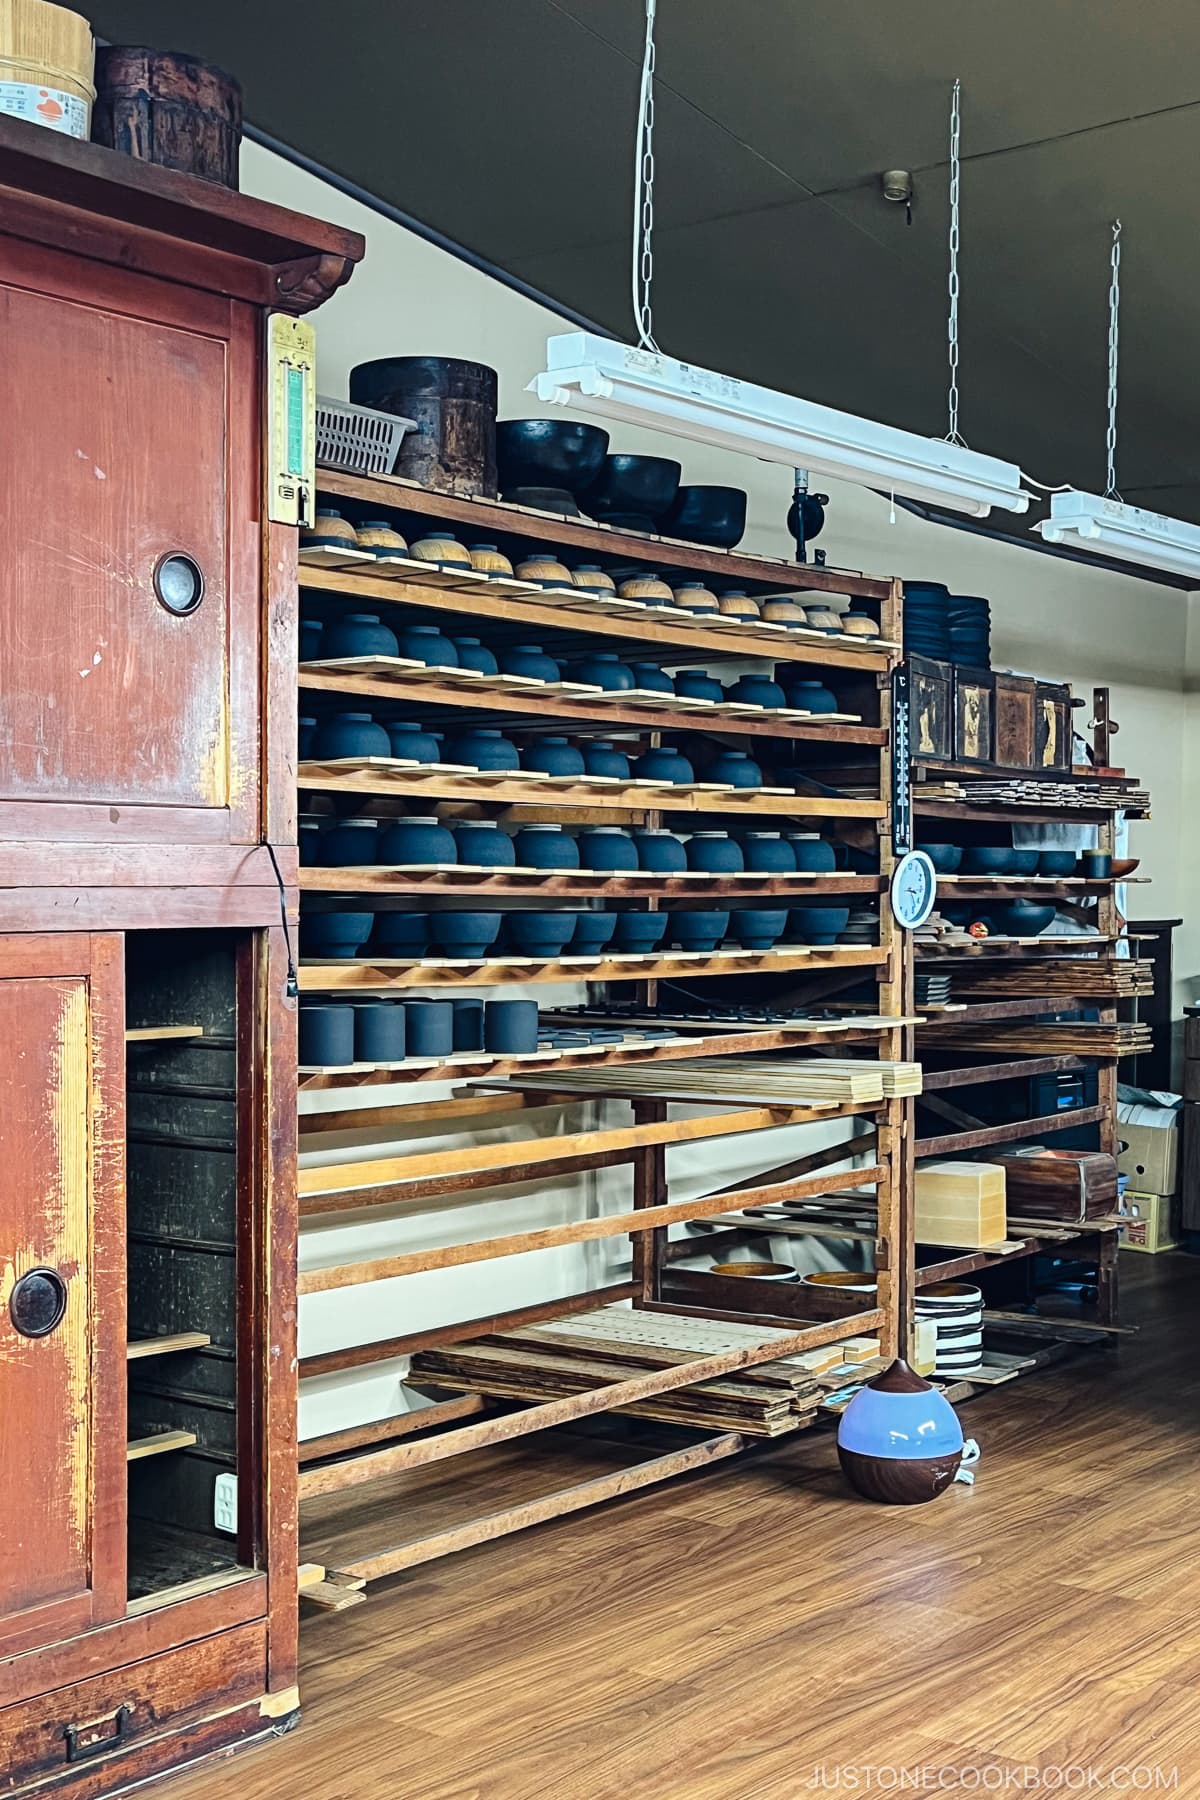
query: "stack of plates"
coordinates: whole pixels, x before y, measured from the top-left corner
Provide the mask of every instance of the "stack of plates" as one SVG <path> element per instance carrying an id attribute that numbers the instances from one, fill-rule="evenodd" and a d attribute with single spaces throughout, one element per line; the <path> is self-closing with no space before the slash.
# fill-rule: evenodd
<path id="1" fill-rule="evenodd" d="M 951 977 L 947 974 L 920 974 L 915 977 L 914 998 L 918 1006 L 942 1005 L 949 1001 L 951 994 Z"/>
<path id="2" fill-rule="evenodd" d="M 870 907 L 850 908 L 847 925 L 839 935 L 837 941 L 841 944 L 856 944 L 876 945 L 879 941 L 880 924 L 877 909 Z"/>
<path id="3" fill-rule="evenodd" d="M 906 653 L 948 662 L 951 657 L 951 643 L 949 609 L 950 601 L 949 590 L 942 584 L 920 581 L 904 582 L 904 645 Z"/>
<path id="4" fill-rule="evenodd" d="M 917 1318 L 933 1318 L 936 1326 L 936 1350 L 935 1373 L 939 1376 L 966 1376 L 981 1366 L 983 1357 L 983 1299 L 980 1289 L 969 1284 L 946 1282 L 919 1289 L 916 1296 L 915 1309 Z"/>
<path id="5" fill-rule="evenodd" d="M 949 622 L 950 660 L 961 665 L 978 668 L 990 668 L 990 607 L 987 599 L 979 596 L 951 595 L 949 599 L 948 618 Z"/>

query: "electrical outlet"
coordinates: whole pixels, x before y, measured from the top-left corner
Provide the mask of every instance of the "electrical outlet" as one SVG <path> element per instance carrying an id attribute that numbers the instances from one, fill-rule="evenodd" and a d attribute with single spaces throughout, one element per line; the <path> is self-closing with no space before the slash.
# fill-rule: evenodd
<path id="1" fill-rule="evenodd" d="M 235 1535 L 237 1531 L 237 1475 L 224 1472 L 216 1477 L 214 1489 L 214 1526 L 220 1531 Z"/>

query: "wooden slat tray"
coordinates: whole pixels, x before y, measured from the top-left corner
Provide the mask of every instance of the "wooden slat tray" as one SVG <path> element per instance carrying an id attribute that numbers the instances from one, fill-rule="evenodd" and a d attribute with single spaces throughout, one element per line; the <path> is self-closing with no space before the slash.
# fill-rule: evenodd
<path id="1" fill-rule="evenodd" d="M 618 705 L 637 704 L 717 718 L 755 716 L 787 723 L 863 723 L 861 714 L 842 712 L 815 713 L 807 709 L 766 707 L 744 702 L 727 701 L 717 702 L 642 688 L 615 690 L 571 680 L 550 681 L 502 672 L 484 676 L 480 671 L 447 665 L 429 664 L 403 657 L 363 656 L 312 659 L 300 665 L 300 674 L 363 675 L 377 680 L 402 676 L 405 685 L 415 683 L 467 689 L 484 687 L 525 700 L 538 693 Z"/>
<path id="2" fill-rule="evenodd" d="M 661 979 L 676 975 L 704 976 L 737 973 L 768 973 L 803 967 L 809 964 L 875 967 L 884 960 L 885 952 L 872 947 L 834 946 L 793 946 L 769 951 L 719 950 L 712 953 L 670 951 L 642 955 L 614 954 L 546 959 L 517 956 L 499 956 L 470 961 L 441 958 L 417 959 L 368 958 L 302 962 L 298 978 L 302 992 L 368 991 L 407 987 L 502 985 L 529 982 L 598 982 L 626 979 Z"/>

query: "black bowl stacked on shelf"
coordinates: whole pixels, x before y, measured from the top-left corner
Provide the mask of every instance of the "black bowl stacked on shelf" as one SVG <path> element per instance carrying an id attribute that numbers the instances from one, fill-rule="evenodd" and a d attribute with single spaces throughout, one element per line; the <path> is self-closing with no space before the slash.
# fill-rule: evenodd
<path id="1" fill-rule="evenodd" d="M 969 667 L 990 668 L 990 605 L 985 597 L 952 594 L 944 584 L 921 581 L 904 582 L 904 644 L 906 653 Z"/>
<path id="2" fill-rule="evenodd" d="M 950 595 L 948 611 L 950 647 L 949 660 L 962 666 L 990 669 L 990 605 L 986 598 L 979 596 Z"/>
<path id="3" fill-rule="evenodd" d="M 950 623 L 948 613 L 950 597 L 948 589 L 942 584 L 920 581 L 904 582 L 904 646 L 906 655 L 915 655 L 939 661 L 949 661 L 951 657 Z"/>

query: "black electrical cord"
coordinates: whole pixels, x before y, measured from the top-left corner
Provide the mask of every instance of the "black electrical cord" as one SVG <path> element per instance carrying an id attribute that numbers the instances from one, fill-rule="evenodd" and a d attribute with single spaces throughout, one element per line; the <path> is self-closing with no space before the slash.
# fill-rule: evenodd
<path id="1" fill-rule="evenodd" d="M 299 995 L 298 976 L 292 945 L 290 925 L 287 912 L 287 895 L 273 844 L 268 841 L 264 843 L 272 864 L 279 892 L 281 919 L 287 957 L 285 992 L 289 999 L 297 999 Z"/>

